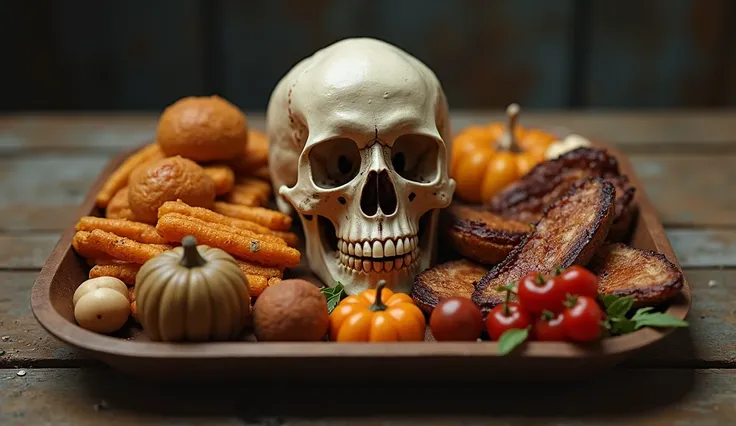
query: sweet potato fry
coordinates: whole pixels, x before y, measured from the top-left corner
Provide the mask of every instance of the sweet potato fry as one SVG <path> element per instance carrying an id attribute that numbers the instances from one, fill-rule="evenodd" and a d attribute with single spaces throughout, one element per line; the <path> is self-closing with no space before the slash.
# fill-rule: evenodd
<path id="1" fill-rule="evenodd" d="M 141 265 L 129 263 L 119 264 L 97 265 L 93 266 L 89 273 L 89 279 L 104 276 L 111 276 L 119 279 L 129 286 L 135 284 L 136 276 Z"/>
<path id="2" fill-rule="evenodd" d="M 139 243 L 128 238 L 119 236 L 99 229 L 90 232 L 84 231 L 78 231 L 77 234 L 82 234 L 82 237 L 90 247 L 105 253 L 113 258 L 136 264 L 142 264 L 159 254 L 171 248 L 170 246 L 164 245 Z"/>
<path id="3" fill-rule="evenodd" d="M 91 242 L 89 238 L 90 233 L 85 231 L 76 232 L 72 241 L 72 245 L 75 251 L 81 256 L 87 259 L 89 265 L 90 260 L 101 261 L 108 261 L 113 259 L 111 256 L 101 250 L 93 244 Z"/>
<path id="4" fill-rule="evenodd" d="M 237 261 L 238 265 L 242 272 L 247 275 L 258 275 L 263 276 L 267 278 L 277 277 L 282 279 L 283 273 L 282 269 L 275 268 L 269 268 L 258 265 L 252 263 L 241 261 Z"/>
<path id="5" fill-rule="evenodd" d="M 278 283 L 283 279 L 279 277 L 272 277 L 268 279 L 268 286 L 272 286 Z"/>
<path id="6" fill-rule="evenodd" d="M 132 286 L 128 288 L 129 294 L 129 299 L 131 302 L 135 302 L 136 300 L 135 286 Z"/>
<path id="7" fill-rule="evenodd" d="M 188 235 L 192 235 L 202 244 L 219 248 L 240 259 L 254 262 L 264 266 L 285 267 L 291 267 L 299 264 L 301 255 L 299 251 L 284 244 L 280 244 L 238 234 L 233 234 L 202 224 L 205 222 L 178 214 L 167 214 L 158 220 L 157 229 L 161 235 L 171 241 L 179 241 Z"/>
<path id="8" fill-rule="evenodd" d="M 80 219 L 76 226 L 76 231 L 91 231 L 97 229 L 113 233 L 119 236 L 125 237 L 141 243 L 158 244 L 166 244 L 165 239 L 159 235 L 154 226 L 148 224 L 121 219 L 109 219 L 90 216 L 85 216 Z"/>
<path id="9" fill-rule="evenodd" d="M 223 215 L 253 222 L 263 225 L 272 230 L 285 231 L 289 231 L 292 225 L 292 217 L 277 211 L 268 209 L 261 207 L 250 207 L 215 201 L 214 211 Z"/>
<path id="10" fill-rule="evenodd" d="M 234 234 L 256 239 L 281 245 L 286 245 L 285 241 L 279 237 L 269 234 L 260 234 L 247 230 L 218 223 L 209 222 L 196 218 L 176 213 L 171 213 L 162 217 L 165 217 L 173 215 L 177 217 L 189 219 L 192 223 L 202 227 L 208 227 L 223 233 Z"/>
<path id="11" fill-rule="evenodd" d="M 228 203 L 249 206 L 263 206 L 267 204 L 272 190 L 270 183 L 259 179 L 251 178 L 239 178 L 237 182 L 232 189 L 224 198 Z"/>
<path id="12" fill-rule="evenodd" d="M 217 196 L 225 194 L 231 191 L 235 182 L 235 178 L 233 170 L 228 165 L 211 165 L 203 167 L 204 170 L 215 183 L 215 191 Z"/>
<path id="13" fill-rule="evenodd" d="M 197 207 L 193 207 L 179 200 L 164 203 L 159 209 L 158 214 L 159 218 L 167 214 L 173 213 L 177 213 L 199 219 L 211 223 L 217 223 L 254 232 L 255 234 L 270 235 L 274 235 L 284 240 L 290 247 L 297 247 L 299 243 L 299 239 L 297 235 L 290 232 L 274 231 L 262 225 L 249 221 L 226 216 L 208 209 Z"/>
<path id="14" fill-rule="evenodd" d="M 253 275 L 245 274 L 247 282 L 249 293 L 251 297 L 258 297 L 265 289 L 268 285 L 268 278 L 260 275 Z"/>
<path id="15" fill-rule="evenodd" d="M 270 171 L 268 165 L 264 165 L 256 169 L 251 173 L 248 175 L 268 182 L 272 181 L 271 180 Z"/>
<path id="16" fill-rule="evenodd" d="M 157 158 L 163 158 L 163 154 L 156 142 L 145 147 L 125 160 L 112 174 L 105 183 L 97 195 L 96 202 L 99 208 L 106 208 L 114 194 L 127 185 L 128 179 L 133 170 L 144 163 Z"/>
<path id="17" fill-rule="evenodd" d="M 107 218 L 114 219 L 120 219 L 135 220 L 135 216 L 130 208 L 128 200 L 128 187 L 126 186 L 118 191 L 112 198 L 106 207 L 105 214 Z"/>
<path id="18" fill-rule="evenodd" d="M 250 130 L 248 133 L 248 142 L 242 156 L 236 158 L 229 163 L 238 175 L 250 175 L 252 171 L 256 170 L 268 164 L 268 140 L 265 134 L 256 130 Z"/>

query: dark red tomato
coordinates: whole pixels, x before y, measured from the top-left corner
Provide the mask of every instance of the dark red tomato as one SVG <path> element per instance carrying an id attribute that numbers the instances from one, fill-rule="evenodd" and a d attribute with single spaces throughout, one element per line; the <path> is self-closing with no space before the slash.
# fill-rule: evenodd
<path id="1" fill-rule="evenodd" d="M 601 322 L 605 319 L 605 315 L 597 303 L 595 299 L 584 296 L 578 296 L 571 307 L 566 308 L 563 314 L 564 318 L 563 321 L 566 335 L 571 340 L 577 342 L 586 342 L 596 340 L 602 335 L 602 327 Z"/>
<path id="2" fill-rule="evenodd" d="M 561 312 L 564 308 L 564 303 L 566 295 L 561 286 L 558 277 L 550 277 L 535 273 L 530 273 L 523 277 L 519 282 L 517 290 L 517 298 L 520 305 L 528 312 L 536 315 L 540 315 L 546 310 L 556 313 Z"/>
<path id="3" fill-rule="evenodd" d="M 430 317 L 430 325 L 432 333 L 436 340 L 441 341 L 474 341 L 478 339 L 483 329 L 483 321 L 481 312 L 477 306 L 469 299 L 461 297 L 455 297 L 442 300 L 435 308 Z"/>
<path id="4" fill-rule="evenodd" d="M 564 315 L 561 313 L 550 319 L 541 316 L 536 319 L 532 329 L 532 332 L 535 339 L 541 341 L 564 341 L 567 337 L 564 325 Z"/>
<path id="5" fill-rule="evenodd" d="M 491 310 L 486 319 L 486 329 L 489 335 L 493 340 L 497 340 L 504 332 L 510 329 L 526 329 L 531 323 L 531 318 L 528 312 L 521 308 L 517 303 L 509 302 L 508 305 L 502 304 L 495 307 Z"/>
<path id="6" fill-rule="evenodd" d="M 582 266 L 574 265 L 565 270 L 557 277 L 560 281 L 559 283 L 565 294 L 569 294 L 579 296 L 584 296 L 597 299 L 598 293 L 598 287 L 599 281 L 597 276 Z"/>

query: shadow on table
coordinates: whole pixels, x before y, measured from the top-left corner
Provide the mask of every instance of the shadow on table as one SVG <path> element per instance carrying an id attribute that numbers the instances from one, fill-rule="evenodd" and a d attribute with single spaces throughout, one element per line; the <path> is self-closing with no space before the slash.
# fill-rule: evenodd
<path id="1" fill-rule="evenodd" d="M 660 418 L 690 393 L 700 376 L 692 369 L 615 369 L 591 380 L 560 383 L 472 383 L 444 382 L 422 383 L 400 382 L 386 383 L 382 382 L 380 365 L 367 366 L 363 369 L 344 373 L 356 376 L 356 384 L 294 383 L 267 384 L 244 381 L 238 384 L 207 385 L 166 385 L 145 383 L 106 369 L 96 369 L 85 372 L 84 387 L 92 400 L 104 400 L 108 410 L 129 410 L 139 415 L 190 417 L 237 417 L 242 419 L 318 417 L 323 419 L 379 416 L 388 417 L 435 418 L 446 416 L 532 417 L 595 418 L 616 418 L 657 413 Z"/>

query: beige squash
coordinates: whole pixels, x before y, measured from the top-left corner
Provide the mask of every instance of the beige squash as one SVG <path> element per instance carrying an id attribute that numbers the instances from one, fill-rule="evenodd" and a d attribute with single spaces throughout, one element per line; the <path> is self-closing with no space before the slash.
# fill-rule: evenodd
<path id="1" fill-rule="evenodd" d="M 250 297 L 246 279 L 233 257 L 222 250 L 198 244 L 193 236 L 186 236 L 182 242 L 182 246 L 162 253 L 144 264 L 137 275 L 135 287 L 138 319 L 147 335 L 154 341 L 197 341 L 233 339 L 241 332 L 250 314 Z"/>

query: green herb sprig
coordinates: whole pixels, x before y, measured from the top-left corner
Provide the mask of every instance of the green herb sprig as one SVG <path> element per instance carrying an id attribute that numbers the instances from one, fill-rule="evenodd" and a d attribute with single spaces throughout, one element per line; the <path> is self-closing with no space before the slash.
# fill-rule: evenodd
<path id="1" fill-rule="evenodd" d="M 325 296 L 327 303 L 328 309 L 328 313 L 332 313 L 334 309 L 339 303 L 341 299 L 347 295 L 344 289 L 344 285 L 337 281 L 333 287 L 324 287 L 319 290 Z"/>

